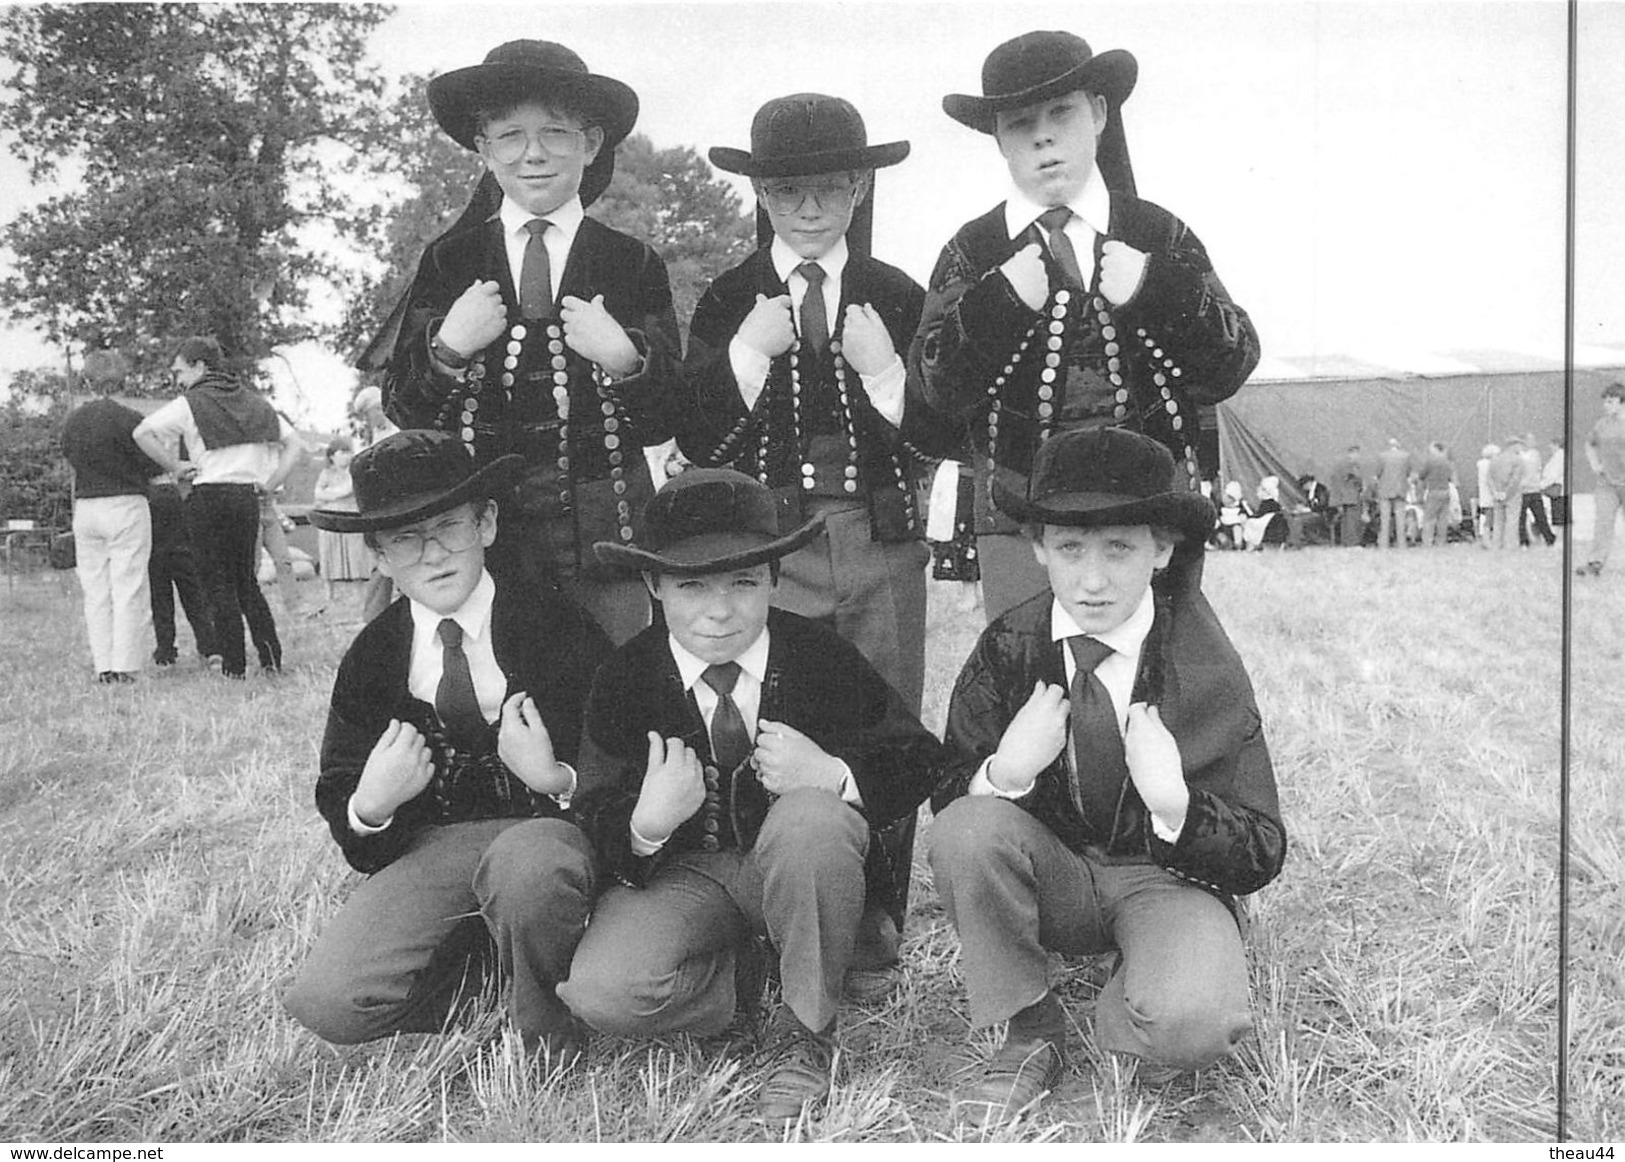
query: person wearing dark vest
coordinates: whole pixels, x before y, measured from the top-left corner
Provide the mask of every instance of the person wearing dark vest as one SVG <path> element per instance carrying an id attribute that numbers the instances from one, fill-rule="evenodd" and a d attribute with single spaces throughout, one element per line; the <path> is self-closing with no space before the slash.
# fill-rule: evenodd
<path id="1" fill-rule="evenodd" d="M 86 354 L 83 379 L 99 396 L 68 414 L 61 436 L 63 454 L 73 470 L 73 529 L 76 569 L 83 596 L 83 609 L 97 681 L 103 684 L 130 684 L 141 669 L 151 612 L 147 571 L 152 542 L 152 524 L 145 496 L 147 479 L 159 469 L 132 437 L 143 417 L 112 397 L 128 375 L 128 363 L 118 351 L 99 349 Z"/>
<path id="2" fill-rule="evenodd" d="M 959 430 L 905 397 L 904 353 L 918 325 L 924 292 L 907 274 L 870 256 L 875 170 L 902 162 L 911 148 L 905 140 L 871 145 L 859 110 L 840 97 L 800 92 L 766 101 L 752 120 L 749 149 L 713 147 L 708 156 L 719 169 L 751 177 L 758 201 L 758 250 L 712 283 L 695 307 L 683 373 L 691 420 L 678 437 L 685 455 L 698 466 L 731 466 L 761 481 L 778 494 L 786 527 L 814 514 L 824 517 L 823 530 L 781 562 L 774 605 L 822 622 L 854 644 L 918 715 L 924 687 L 927 544 L 915 490 L 927 459 L 956 447 Z M 914 820 L 910 817 L 872 849 L 893 910 L 871 903 L 855 964 L 853 992 L 872 998 L 894 987 L 909 882 Z"/>
<path id="3" fill-rule="evenodd" d="M 223 657 L 222 674 L 240 680 L 246 674 L 245 618 L 263 671 L 276 674 L 282 667 L 282 650 L 273 616 L 258 584 L 256 554 L 259 532 L 260 494 L 280 487 L 302 453 L 295 431 L 264 398 L 224 370 L 224 357 L 216 339 L 199 336 L 181 342 L 170 369 L 183 393 L 145 418 L 133 434 L 143 449 L 177 480 L 192 483 L 186 514 L 209 598 L 217 647 Z M 175 451 L 182 440 L 195 461 L 182 462 Z"/>
<path id="4" fill-rule="evenodd" d="M 1019 489 L 1042 442 L 1057 430 L 1119 425 L 1151 435 L 1174 452 L 1192 492 L 1199 490 L 1198 407 L 1227 399 L 1239 389 L 1260 359 L 1259 337 L 1246 313 L 1229 298 L 1196 234 L 1163 207 L 1138 199 L 1123 128 L 1122 107 L 1137 79 L 1137 61 L 1123 49 L 1094 54 L 1085 40 L 1067 31 L 1036 31 L 997 46 L 983 63 L 981 96 L 950 94 L 941 102 L 949 117 L 994 139 L 1016 187 L 1006 201 L 962 227 L 944 248 L 931 278 L 922 324 L 909 354 L 911 375 L 930 404 L 969 424 L 977 478 L 977 530 L 987 617 L 991 619 L 1041 588 L 1044 580 L 1013 524 L 990 503 L 992 483 Z"/>
<path id="5" fill-rule="evenodd" d="M 611 647 L 596 623 L 571 602 L 521 591 L 485 570 L 485 553 L 497 533 L 497 502 L 524 461 L 507 455 L 478 468 L 458 436 L 411 429 L 388 437 L 359 453 L 351 464 L 355 509 L 315 509 L 310 519 L 320 530 L 362 534 L 402 596 L 360 631 L 339 665 L 322 743 L 315 801 L 348 863 L 367 876 L 325 928 L 283 1003 L 299 1022 L 330 1042 L 352 1044 L 403 1032 L 436 1032 L 493 977 L 505 981 L 509 1021 L 528 1054 L 546 1070 L 566 1069 L 580 1057 L 584 1037 L 555 993 L 586 922 L 595 887 L 592 851 L 569 815 L 582 719 L 593 670 Z"/>
<path id="6" fill-rule="evenodd" d="M 584 215 L 612 179 L 615 149 L 635 125 L 639 98 L 625 83 L 589 72 L 581 58 L 561 44 L 520 39 L 498 46 L 478 65 L 451 71 L 428 82 L 428 104 L 443 130 L 488 167 L 460 220 L 427 247 L 410 288 L 360 360 L 364 368 L 383 369 L 384 407 L 400 426 L 456 432 L 483 465 L 505 454 L 520 454 L 527 464 L 507 502 L 491 565 L 493 573 L 512 572 L 534 590 L 561 590 L 587 609 L 618 642 L 647 625 L 651 607 L 641 585 L 601 569 L 590 551 L 595 540 L 630 538 L 634 519 L 654 490 L 642 449 L 672 437 L 680 344 L 665 265 L 649 246 Z"/>
<path id="7" fill-rule="evenodd" d="M 1199 564 L 1213 516 L 1209 501 L 1185 487 L 1184 470 L 1160 442 L 1120 427 L 1062 432 L 1039 446 L 1029 484 L 1016 494 L 994 488 L 1000 509 L 1022 525 L 1050 586 L 989 624 L 959 675 L 948 710 L 946 775 L 934 794 L 930 857 L 938 893 L 959 934 L 972 1027 L 1009 1022 L 1008 1034 L 983 1071 L 957 1094 L 961 1117 L 988 1127 L 1009 1121 L 1056 1086 L 1064 1073 L 1068 1020 L 1047 978 L 1049 955 L 1120 954 L 1094 1008 L 1093 1038 L 1100 1049 L 1135 1060 L 1141 1081 L 1207 1066 L 1230 1052 L 1251 1027 L 1247 967 L 1236 897 L 1257 891 L 1280 873 L 1287 847 L 1273 770 L 1247 671 L 1212 610 L 1186 576 Z"/>
<path id="8" fill-rule="evenodd" d="M 632 544 L 601 543 L 604 561 L 639 573 L 662 609 L 663 623 L 648 628 L 606 660 L 594 683 L 582 744 L 580 813 L 606 877 L 622 882 L 605 890 L 559 995 L 590 1026 L 613 1035 L 720 1034 L 733 1024 L 737 1005 L 752 1014 L 761 999 L 736 987 L 736 971 L 764 936 L 777 951 L 783 1003 L 771 1023 L 757 1113 L 778 1128 L 830 1093 L 833 1078 L 838 1008 L 865 909 L 867 856 L 875 831 L 914 813 L 937 780 L 942 745 L 855 647 L 824 625 L 772 605 L 780 561 L 820 535 L 821 515 L 781 532 L 776 499 L 761 481 L 729 469 L 694 468 L 681 473 L 654 496 Z M 760 972 L 737 973 L 761 989 Z"/>

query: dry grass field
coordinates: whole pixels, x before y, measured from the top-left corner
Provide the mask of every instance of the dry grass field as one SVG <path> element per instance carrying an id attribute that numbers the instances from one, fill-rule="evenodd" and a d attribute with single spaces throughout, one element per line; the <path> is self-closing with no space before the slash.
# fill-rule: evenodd
<path id="1" fill-rule="evenodd" d="M 502 1034 L 496 1006 L 454 1033 L 334 1050 L 298 1028 L 280 1009 L 278 993 L 355 881 L 315 812 L 311 794 L 327 693 L 357 599 L 286 632 L 287 674 L 233 685 L 186 665 L 121 689 L 92 686 L 74 589 L 37 575 L 0 595 L 0 1140 L 475 1141 L 763 1140 L 751 1116 L 752 1064 L 714 1058 L 691 1041 L 595 1041 L 587 1067 L 559 1081 L 536 1077 Z M 1056 963 L 1080 1047 L 1059 1097 L 1002 1138 L 1027 1141 L 1529 1140 L 1556 1134 L 1561 605 L 1562 559 L 1556 551 L 1486 553 L 1462 545 L 1431 553 L 1347 551 L 1209 555 L 1206 587 L 1253 674 L 1276 764 L 1291 845 L 1284 875 L 1250 901 L 1256 1035 L 1226 1064 L 1165 1087 L 1150 1086 L 1087 1048 L 1099 963 Z M 1610 576 L 1575 594 L 1574 845 L 1570 961 L 1570 1134 L 1581 1139 L 1625 1136 L 1625 790 L 1625 714 L 1613 690 L 1625 641 L 1625 579 Z M 829 1107 L 789 1132 L 799 1140 L 886 1142 L 956 1139 L 949 1099 L 957 1072 L 992 1043 L 967 1027 L 954 937 L 920 863 L 906 944 L 907 984 L 889 1004 L 842 1014 L 842 1074 Z M 947 691 L 981 621 L 935 594 L 928 722 L 940 728 Z"/>

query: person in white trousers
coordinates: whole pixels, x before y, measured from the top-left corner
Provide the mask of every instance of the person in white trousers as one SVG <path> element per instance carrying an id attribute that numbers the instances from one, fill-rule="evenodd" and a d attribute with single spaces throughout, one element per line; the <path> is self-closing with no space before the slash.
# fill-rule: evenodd
<path id="1" fill-rule="evenodd" d="M 146 490 L 147 480 L 163 470 L 135 445 L 132 434 L 142 416 L 111 397 L 128 375 L 128 362 L 115 350 L 95 350 L 86 356 L 83 379 L 99 396 L 72 412 L 65 422 L 62 438 L 64 455 L 75 472 L 73 524 L 77 573 L 83 593 L 84 615 L 97 681 L 104 684 L 132 683 L 143 662 L 151 632 L 151 612 L 147 566 L 151 548 L 151 522 Z"/>

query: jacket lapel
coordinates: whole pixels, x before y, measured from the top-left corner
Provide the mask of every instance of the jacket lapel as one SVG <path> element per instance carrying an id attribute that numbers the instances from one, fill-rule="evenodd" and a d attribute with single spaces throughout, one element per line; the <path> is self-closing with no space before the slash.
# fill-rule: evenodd
<path id="1" fill-rule="evenodd" d="M 697 752 L 705 764 L 713 762 L 709 733 L 693 693 L 684 688 L 680 672 L 664 635 L 659 635 L 648 669 L 652 686 L 648 693 L 659 710 L 655 720 L 669 725 L 665 734 L 678 737 Z"/>

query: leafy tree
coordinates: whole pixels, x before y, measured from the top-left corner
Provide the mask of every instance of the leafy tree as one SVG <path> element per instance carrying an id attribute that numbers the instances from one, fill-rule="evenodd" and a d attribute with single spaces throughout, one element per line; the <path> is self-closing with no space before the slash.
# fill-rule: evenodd
<path id="1" fill-rule="evenodd" d="M 249 365 L 279 344 L 322 334 L 322 326 L 303 317 L 312 287 L 323 281 L 341 286 L 350 278 L 334 242 L 356 237 L 364 228 L 345 194 L 357 173 L 376 174 L 394 160 L 380 145 L 376 121 L 385 83 L 363 59 L 368 36 L 389 12 L 376 5 L 275 4 L 185 5 L 68 4 L 12 7 L 0 14 L 0 52 L 16 71 L 0 100 L 0 124 L 36 182 L 58 181 L 63 190 L 13 220 L 0 238 L 16 254 L 16 273 L 0 282 L 0 304 L 36 322 L 54 343 L 75 346 L 111 341 L 138 356 L 188 333 L 213 333 L 233 358 Z"/>
<path id="2" fill-rule="evenodd" d="M 732 186 L 714 177 L 708 163 L 689 145 L 656 150 L 647 135 L 634 134 L 618 148 L 614 179 L 590 212 L 604 222 L 651 244 L 667 264 L 677 315 L 685 333 L 700 295 L 716 276 L 742 260 L 755 246 L 755 218 L 746 212 Z"/>
<path id="3" fill-rule="evenodd" d="M 361 240 L 366 253 L 377 260 L 380 270 L 362 277 L 335 340 L 341 350 L 357 351 L 368 342 L 410 284 L 425 246 L 450 226 L 464 208 L 484 168 L 477 155 L 463 148 L 440 130 L 429 111 L 424 93 L 427 78 L 408 74 L 399 88 L 400 96 L 381 110 L 380 138 L 391 157 L 393 171 L 404 184 L 405 195 L 394 204 L 371 205 L 362 216 Z"/>
<path id="4" fill-rule="evenodd" d="M 668 266 L 678 319 L 685 331 L 700 294 L 715 276 L 742 259 L 754 246 L 754 218 L 746 215 L 734 188 L 714 177 L 708 164 L 688 145 L 657 150 L 647 136 L 635 133 L 618 146 L 614 180 L 589 210 L 590 215 L 654 246 Z M 435 124 L 422 98 L 395 108 L 389 137 L 400 144 L 403 171 L 413 192 L 394 212 L 378 212 L 373 222 L 372 251 L 382 259 L 382 272 L 371 278 L 345 323 L 344 334 L 353 350 L 367 342 L 409 285 L 424 247 L 452 223 L 465 206 L 483 169 L 476 155 L 452 142 Z M 422 80 L 414 77 L 412 86 L 421 93 Z"/>
<path id="5" fill-rule="evenodd" d="M 58 372 L 22 371 L 14 374 L 9 398 L 0 407 L 0 518 L 31 518 L 50 528 L 67 529 L 71 520 L 71 474 L 60 452 L 60 431 L 69 409 L 67 380 Z"/>

